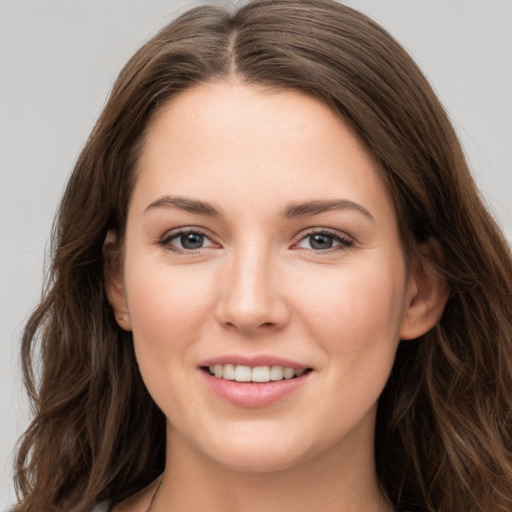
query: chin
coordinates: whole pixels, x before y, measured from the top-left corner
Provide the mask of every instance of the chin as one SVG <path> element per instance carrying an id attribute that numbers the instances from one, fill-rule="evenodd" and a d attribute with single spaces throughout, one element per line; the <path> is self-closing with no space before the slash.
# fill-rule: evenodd
<path id="1" fill-rule="evenodd" d="M 302 457 L 294 453 L 276 452 L 271 449 L 266 449 L 259 447 L 256 449 L 250 449 L 230 450 L 229 452 L 210 454 L 210 457 L 218 464 L 224 468 L 232 471 L 244 473 L 271 473 L 285 470 L 300 465 L 306 457 Z"/>
<path id="2" fill-rule="evenodd" d="M 319 446 L 311 440 L 301 438 L 298 432 L 289 432 L 287 436 L 283 436 L 283 429 L 274 430 L 261 428 L 252 430 L 252 432 L 225 432 L 218 437 L 213 435 L 209 441 L 201 443 L 197 448 L 212 461 L 227 469 L 240 472 L 266 473 L 280 471 L 295 467 L 311 459 L 325 450 L 329 446 Z"/>

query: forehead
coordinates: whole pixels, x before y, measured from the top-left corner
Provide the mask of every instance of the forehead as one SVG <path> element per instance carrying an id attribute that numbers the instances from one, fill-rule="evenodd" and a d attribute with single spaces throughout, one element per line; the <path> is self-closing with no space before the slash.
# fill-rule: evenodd
<path id="1" fill-rule="evenodd" d="M 346 156 L 354 152 L 363 153 L 370 160 L 370 155 L 365 152 L 358 138 L 344 121 L 331 108 L 321 101 L 298 90 L 282 89 L 228 82 L 215 82 L 193 87 L 179 94 L 157 111 L 148 128 L 146 141 L 149 151 L 163 136 L 177 141 L 192 137 L 198 142 L 202 143 L 203 149 L 214 149 L 218 153 L 230 145 L 246 150 L 251 149 L 259 150 L 263 143 L 267 152 L 277 150 L 284 145 L 295 146 L 304 151 L 324 151 L 330 146 L 333 150 L 341 136 L 344 140 L 344 149 Z M 317 143 L 322 139 L 322 147 Z"/>
<path id="2" fill-rule="evenodd" d="M 139 163 L 139 173 L 134 194 L 145 197 L 146 201 L 159 194 L 197 196 L 213 202 L 217 193 L 231 193 L 258 204 L 263 197 L 268 204 L 270 197 L 275 205 L 294 200 L 307 200 L 349 195 L 351 200 L 360 202 L 381 203 L 379 207 L 390 208 L 390 202 L 375 161 L 346 123 L 325 104 L 309 95 L 293 90 L 278 90 L 249 85 L 222 82 L 193 87 L 175 97 L 155 114 L 148 128 Z"/>

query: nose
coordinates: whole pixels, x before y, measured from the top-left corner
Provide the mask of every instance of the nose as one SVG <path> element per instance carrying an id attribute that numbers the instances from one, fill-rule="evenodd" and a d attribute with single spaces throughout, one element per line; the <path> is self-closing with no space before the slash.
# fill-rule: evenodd
<path id="1" fill-rule="evenodd" d="M 246 335 L 254 335 L 280 329 L 288 323 L 290 312 L 285 296 L 285 291 L 279 280 L 279 271 L 276 261 L 269 252 L 248 247 L 243 250 L 233 254 L 229 262 L 223 269 L 219 284 L 221 292 L 221 297 L 217 305 L 216 315 L 218 320 L 223 326 L 237 330 Z"/>

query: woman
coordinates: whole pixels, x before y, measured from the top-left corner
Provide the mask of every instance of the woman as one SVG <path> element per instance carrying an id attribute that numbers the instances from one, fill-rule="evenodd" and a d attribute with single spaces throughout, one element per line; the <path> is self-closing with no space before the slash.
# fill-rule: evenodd
<path id="1" fill-rule="evenodd" d="M 58 216 L 51 280 L 46 295 L 26 327 L 23 343 L 24 370 L 37 413 L 19 448 L 17 482 L 21 499 L 16 511 L 41 510 L 90 511 L 96 506 L 121 511 L 224 510 L 498 511 L 512 508 L 511 408 L 512 398 L 512 260 L 506 243 L 478 196 L 453 130 L 431 88 L 405 51 L 375 23 L 347 7 L 325 0 L 275 2 L 264 0 L 247 3 L 233 14 L 212 6 L 191 10 L 151 39 L 126 65 L 70 179 Z M 36 382 L 30 360 L 39 349 L 43 357 L 42 377 Z"/>

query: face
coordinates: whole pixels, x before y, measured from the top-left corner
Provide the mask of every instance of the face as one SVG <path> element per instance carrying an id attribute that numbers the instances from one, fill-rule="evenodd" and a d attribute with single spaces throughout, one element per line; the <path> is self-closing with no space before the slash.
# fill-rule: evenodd
<path id="1" fill-rule="evenodd" d="M 394 210 L 375 163 L 345 123 L 324 104 L 297 91 L 278 92 L 238 84 L 216 83 L 187 90 L 158 112 L 150 126 L 128 212 L 122 275 L 110 287 L 109 295 L 120 326 L 133 331 L 137 359 L 148 390 L 167 418 L 169 442 L 228 467 L 258 471 L 295 466 L 327 453 L 372 452 L 376 403 L 390 373 L 399 339 L 410 324 L 409 311 L 415 292 L 414 280 L 407 276 Z"/>

